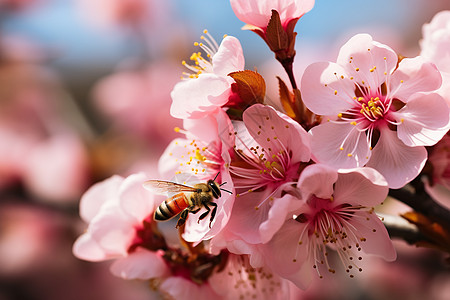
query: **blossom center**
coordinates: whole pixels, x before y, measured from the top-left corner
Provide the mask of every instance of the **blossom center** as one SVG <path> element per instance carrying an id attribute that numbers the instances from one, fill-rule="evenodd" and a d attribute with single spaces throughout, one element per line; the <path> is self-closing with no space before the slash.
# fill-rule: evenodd
<path id="1" fill-rule="evenodd" d="M 354 276 L 352 272 L 354 270 L 363 271 L 355 262 L 362 259 L 358 252 L 362 250 L 360 243 L 366 241 L 366 237 L 362 236 L 356 229 L 352 222 L 357 219 L 364 217 L 360 214 L 356 213 L 366 207 L 356 206 L 346 203 L 338 205 L 334 205 L 334 198 L 324 199 L 313 196 L 309 201 L 309 205 L 311 209 L 309 213 L 303 213 L 295 218 L 296 221 L 307 225 L 301 235 L 299 242 L 299 246 L 303 245 L 303 239 L 308 238 L 308 252 L 313 261 L 313 266 L 321 277 L 319 268 L 326 267 L 330 273 L 335 273 L 335 269 L 331 267 L 328 261 L 328 247 L 336 250 L 341 261 L 346 268 L 346 271 L 352 279 Z"/>
<path id="2" fill-rule="evenodd" d="M 376 97 L 371 97 L 366 103 L 362 103 L 360 113 L 364 116 L 370 121 L 375 121 L 378 119 L 383 117 L 385 113 L 386 109 L 385 105 L 384 104 L 380 99 L 378 96 Z"/>
<path id="3" fill-rule="evenodd" d="M 134 237 L 127 251 L 128 253 L 132 253 L 139 247 L 141 247 L 153 251 L 166 248 L 166 243 L 164 238 L 158 230 L 156 222 L 153 219 L 153 214 L 152 214 L 145 218 L 141 224 L 135 227 L 136 232 Z"/>
<path id="4" fill-rule="evenodd" d="M 176 153 L 170 151 L 169 155 L 179 164 L 179 167 L 175 174 L 187 173 L 191 173 L 197 176 L 201 179 L 209 178 L 219 172 L 221 167 L 223 164 L 223 159 L 221 153 L 221 145 L 217 140 L 207 144 L 200 140 L 193 140 L 183 145 L 177 142 L 174 144 L 179 147 Z"/>
<path id="5" fill-rule="evenodd" d="M 299 163 L 292 164 L 291 159 L 292 153 L 289 153 L 284 150 L 271 154 L 273 149 L 262 149 L 258 146 L 249 148 L 252 154 L 250 156 L 244 153 L 244 151 L 238 149 L 234 151 L 237 155 L 237 158 L 230 167 L 230 171 L 234 176 L 235 188 L 239 189 L 240 188 L 245 190 L 238 195 L 241 195 L 269 186 L 274 190 L 283 183 L 292 181 L 296 177 Z"/>

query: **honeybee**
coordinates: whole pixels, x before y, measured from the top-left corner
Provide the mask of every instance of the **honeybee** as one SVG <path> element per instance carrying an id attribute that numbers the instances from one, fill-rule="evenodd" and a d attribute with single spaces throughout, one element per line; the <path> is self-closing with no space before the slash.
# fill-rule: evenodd
<path id="1" fill-rule="evenodd" d="M 159 221 L 166 221 L 180 214 L 176 227 L 177 228 L 181 226 L 185 223 L 189 213 L 195 214 L 199 212 L 203 206 L 207 210 L 200 215 L 198 222 L 206 218 L 209 213 L 211 213 L 209 227 L 210 228 L 217 211 L 217 204 L 213 200 L 221 198 L 221 190 L 230 193 L 230 191 L 221 188 L 226 182 L 219 185 L 215 180 L 219 174 L 217 174 L 214 179 L 210 179 L 205 183 L 200 183 L 190 186 L 169 181 L 157 180 L 149 180 L 143 183 L 145 188 L 158 194 L 175 193 L 175 195 L 167 199 L 159 205 L 154 214 L 154 220 Z"/>

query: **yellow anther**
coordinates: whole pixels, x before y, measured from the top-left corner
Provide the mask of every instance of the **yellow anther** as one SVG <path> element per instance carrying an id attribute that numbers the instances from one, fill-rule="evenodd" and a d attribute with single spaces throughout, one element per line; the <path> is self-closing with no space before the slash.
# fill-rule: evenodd
<path id="1" fill-rule="evenodd" d="M 340 147 L 339 150 L 343 151 L 345 149 L 342 147 Z"/>
<path id="2" fill-rule="evenodd" d="M 338 93 L 337 89 L 336 91 L 335 89 L 334 94 L 337 95 Z"/>
<path id="3" fill-rule="evenodd" d="M 206 157 L 201 155 L 199 150 L 197 149 L 195 154 L 195 158 L 199 161 L 205 161 L 206 159 Z"/>
<path id="4" fill-rule="evenodd" d="M 342 118 L 343 114 L 342 116 L 342 113 L 339 113 L 338 116 L 338 118 Z"/>
<path id="5" fill-rule="evenodd" d="M 176 132 L 180 132 L 180 128 L 179 127 L 175 127 L 174 130 Z"/>
<path id="6" fill-rule="evenodd" d="M 198 42 L 194 42 L 194 46 L 199 46 L 199 43 Z"/>
<path id="7" fill-rule="evenodd" d="M 358 124 L 354 121 L 353 121 L 349 124 L 356 126 Z"/>
<path id="8" fill-rule="evenodd" d="M 348 153 L 347 155 L 348 157 L 352 157 L 353 156 L 352 153 Z"/>
<path id="9" fill-rule="evenodd" d="M 361 69 L 357 68 L 354 70 L 358 72 L 358 71 Z"/>

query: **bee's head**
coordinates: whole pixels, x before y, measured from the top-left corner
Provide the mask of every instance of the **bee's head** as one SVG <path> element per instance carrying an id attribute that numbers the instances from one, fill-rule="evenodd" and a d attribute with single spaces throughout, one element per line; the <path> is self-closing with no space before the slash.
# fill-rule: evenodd
<path id="1" fill-rule="evenodd" d="M 215 198 L 217 199 L 222 196 L 221 195 L 220 187 L 215 181 L 210 179 L 207 183 L 209 187 L 210 187 L 214 197 Z"/>

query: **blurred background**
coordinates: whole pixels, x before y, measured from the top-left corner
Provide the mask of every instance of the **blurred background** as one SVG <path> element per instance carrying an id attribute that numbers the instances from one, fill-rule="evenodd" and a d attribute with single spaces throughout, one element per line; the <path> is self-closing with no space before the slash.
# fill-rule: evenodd
<path id="1" fill-rule="evenodd" d="M 78 216 L 79 198 L 89 186 L 114 174 L 127 175 L 141 170 L 157 178 L 157 160 L 167 145 L 176 135 L 173 128 L 182 124 L 169 115 L 171 89 L 180 79 L 182 69 L 181 62 L 196 50 L 193 44 L 206 28 L 219 41 L 224 34 L 236 36 L 242 42 L 247 69 L 257 69 L 267 80 L 269 101 L 276 103 L 277 94 L 276 75 L 284 77 L 283 72 L 264 43 L 255 33 L 240 30 L 244 24 L 236 18 L 228 0 L 0 0 L 0 300 L 109 299 L 155 299 L 146 283 L 115 278 L 108 272 L 109 263 L 91 263 L 78 260 L 71 253 L 72 244 L 86 226 Z M 403 56 L 417 56 L 422 25 L 427 22 L 440 10 L 450 9 L 449 0 L 388 0 L 370 1 L 348 0 L 316 0 L 315 8 L 300 20 L 296 28 L 298 35 L 295 67 L 298 82 L 305 66 L 315 61 L 335 59 L 340 46 L 356 33 L 369 32 L 377 41 L 387 44 Z M 396 263 L 386 264 L 375 259 L 356 280 L 338 277 L 332 282 L 319 281 L 307 292 L 294 291 L 294 299 L 450 299 L 450 276 L 439 253 L 396 242 L 400 256 Z"/>

